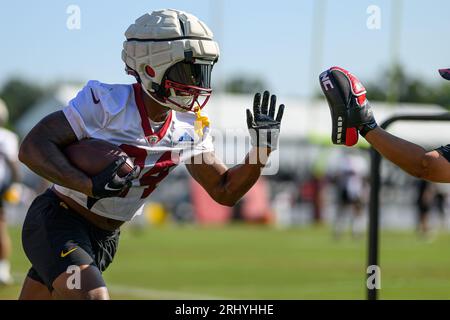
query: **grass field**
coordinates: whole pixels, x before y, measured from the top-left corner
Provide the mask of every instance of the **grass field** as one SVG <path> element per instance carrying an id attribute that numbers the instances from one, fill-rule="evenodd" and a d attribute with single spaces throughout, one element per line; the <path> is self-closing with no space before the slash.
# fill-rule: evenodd
<path id="1" fill-rule="evenodd" d="M 298 228 L 286 230 L 277 230 L 266 227 L 248 226 L 237 226 L 222 228 L 181 227 L 169 226 L 161 228 L 142 231 L 124 230 L 118 252 L 114 262 L 105 273 L 105 278 L 110 288 L 112 298 L 119 299 L 212 299 L 216 298 L 241 299 L 365 299 L 366 240 L 355 241 L 345 237 L 339 241 L 332 240 L 328 228 Z M 383 299 L 450 299 L 450 234 L 441 234 L 432 242 L 421 241 L 413 233 L 383 232 L 381 249 L 382 289 L 379 296 Z M 23 277 L 29 266 L 21 248 L 19 228 L 11 228 L 15 251 L 11 261 L 18 285 L 0 289 L 0 299 L 16 299 Z"/>

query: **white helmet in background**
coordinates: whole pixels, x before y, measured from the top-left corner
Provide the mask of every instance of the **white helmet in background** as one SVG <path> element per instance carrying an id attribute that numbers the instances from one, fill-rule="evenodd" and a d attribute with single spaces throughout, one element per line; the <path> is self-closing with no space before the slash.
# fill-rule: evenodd
<path id="1" fill-rule="evenodd" d="M 7 124 L 8 122 L 9 116 L 9 112 L 6 105 L 4 101 L 0 99 L 0 126 L 3 126 Z"/>
<path id="2" fill-rule="evenodd" d="M 161 104 L 177 111 L 194 111 L 197 107 L 204 108 L 211 94 L 211 72 L 214 64 L 218 61 L 219 53 L 219 46 L 213 39 L 213 34 L 205 24 L 193 15 L 178 10 L 168 9 L 145 14 L 139 18 L 124 32 L 127 39 L 124 43 L 122 54 L 122 59 L 125 63 L 127 73 L 134 75 L 141 84 L 145 92 L 152 98 Z"/>

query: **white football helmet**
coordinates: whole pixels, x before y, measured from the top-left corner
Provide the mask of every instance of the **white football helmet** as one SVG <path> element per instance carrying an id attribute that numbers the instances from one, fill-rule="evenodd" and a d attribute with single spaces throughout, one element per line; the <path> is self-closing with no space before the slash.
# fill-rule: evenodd
<path id="1" fill-rule="evenodd" d="M 194 111 L 197 107 L 204 108 L 211 94 L 211 72 L 214 64 L 219 60 L 219 46 L 213 39 L 213 34 L 205 24 L 193 15 L 173 9 L 167 9 L 145 14 L 139 18 L 124 32 L 127 39 L 124 43 L 122 54 L 122 59 L 125 63 L 127 73 L 134 75 L 141 84 L 145 92 L 152 98 L 161 104 L 177 111 Z"/>

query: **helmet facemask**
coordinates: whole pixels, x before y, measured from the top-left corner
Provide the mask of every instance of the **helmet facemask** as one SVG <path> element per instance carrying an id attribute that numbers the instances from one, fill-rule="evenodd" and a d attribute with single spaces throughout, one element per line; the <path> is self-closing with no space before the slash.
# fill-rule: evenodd
<path id="1" fill-rule="evenodd" d="M 212 93 L 211 84 L 211 74 L 214 62 L 210 61 L 197 59 L 194 63 L 183 61 L 177 63 L 168 69 L 162 81 L 160 88 L 156 94 L 158 99 L 164 103 L 172 104 L 177 110 L 184 111 L 194 111 L 198 109 L 202 109 L 207 103 Z"/>

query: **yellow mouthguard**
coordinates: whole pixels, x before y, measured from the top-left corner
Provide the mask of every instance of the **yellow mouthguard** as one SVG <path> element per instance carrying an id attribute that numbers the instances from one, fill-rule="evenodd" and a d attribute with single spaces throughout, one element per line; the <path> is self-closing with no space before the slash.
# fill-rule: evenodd
<path id="1" fill-rule="evenodd" d="M 205 127 L 209 127 L 210 123 L 210 122 L 207 116 L 201 115 L 200 107 L 198 105 L 194 110 L 194 111 L 196 115 L 196 120 L 194 123 L 194 130 L 196 134 L 200 137 L 203 137 L 203 130 Z"/>

